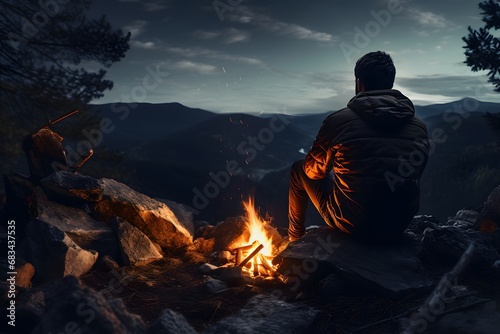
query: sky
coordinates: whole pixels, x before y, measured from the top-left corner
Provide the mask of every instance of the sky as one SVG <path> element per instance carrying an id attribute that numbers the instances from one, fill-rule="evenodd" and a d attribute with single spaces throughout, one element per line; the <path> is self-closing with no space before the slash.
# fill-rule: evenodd
<path id="1" fill-rule="evenodd" d="M 366 53 L 379 50 L 386 51 L 393 58 L 397 71 L 394 89 L 398 89 L 417 105 L 452 102 L 465 97 L 472 97 L 482 101 L 500 102 L 500 96 L 487 81 L 486 72 L 473 72 L 464 63 L 465 58 L 462 37 L 467 35 L 467 27 L 480 28 L 482 24 L 478 1 L 472 0 L 309 0 L 141 0 L 94 0 L 89 10 L 90 17 L 105 15 L 113 26 L 131 34 L 130 49 L 123 60 L 113 65 L 108 71 L 107 78 L 114 82 L 114 88 L 93 103 L 134 102 L 148 102 L 152 103 L 179 102 L 187 106 L 218 112 L 278 112 L 291 114 L 324 112 L 342 108 L 354 95 L 354 67 L 356 60 Z M 90 70 L 96 70 L 95 63 L 83 65 Z"/>

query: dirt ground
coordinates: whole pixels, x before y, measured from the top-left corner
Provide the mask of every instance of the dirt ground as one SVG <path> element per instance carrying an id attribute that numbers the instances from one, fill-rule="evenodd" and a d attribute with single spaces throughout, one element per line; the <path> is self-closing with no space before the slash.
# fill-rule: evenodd
<path id="1" fill-rule="evenodd" d="M 257 294 L 279 289 L 283 290 L 283 299 L 301 305 L 310 305 L 320 310 L 320 315 L 316 318 L 311 333 L 399 333 L 399 320 L 407 317 L 425 301 L 430 291 L 416 293 L 400 300 L 382 298 L 364 293 L 358 295 L 354 292 L 347 292 L 330 301 L 325 301 L 314 287 L 305 287 L 299 295 L 290 293 L 286 286 L 260 287 L 250 284 L 231 288 L 216 294 L 208 293 L 204 284 L 208 278 L 197 270 L 202 262 L 200 258 L 195 259 L 169 254 L 164 259 L 145 266 L 119 268 L 111 272 L 102 272 L 94 271 L 80 278 L 85 284 L 112 297 L 118 297 L 123 299 L 130 312 L 141 315 L 148 325 L 157 317 L 162 310 L 168 308 L 182 314 L 196 330 L 202 331 L 218 320 L 236 313 L 245 305 L 249 298 Z M 461 276 L 459 284 L 468 286 L 472 290 L 477 291 L 478 296 L 500 301 L 500 286 L 497 279 L 493 279 L 473 273 L 467 273 Z M 436 272 L 437 277 L 446 271 Z"/>

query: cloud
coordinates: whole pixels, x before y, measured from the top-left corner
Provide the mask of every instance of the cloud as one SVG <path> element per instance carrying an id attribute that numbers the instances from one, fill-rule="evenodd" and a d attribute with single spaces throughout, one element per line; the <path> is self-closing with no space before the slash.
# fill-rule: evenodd
<path id="1" fill-rule="evenodd" d="M 420 36 L 428 36 L 432 32 L 439 31 L 445 29 L 452 30 L 458 28 L 459 26 L 451 21 L 447 19 L 443 16 L 433 12 L 428 11 L 424 11 L 415 7 L 411 7 L 408 11 L 410 18 L 417 23 L 417 27 L 413 27 L 413 32 Z"/>
<path id="2" fill-rule="evenodd" d="M 201 74 L 208 74 L 212 73 L 216 71 L 216 67 L 212 65 L 194 62 L 187 60 L 181 60 L 183 61 L 178 61 L 169 66 L 173 69 L 189 71 L 194 72 Z"/>
<path id="3" fill-rule="evenodd" d="M 143 20 L 136 20 L 131 24 L 126 26 L 122 29 L 126 32 L 130 32 L 133 39 L 134 38 L 135 38 L 145 31 L 145 28 L 147 24 L 147 22 Z M 127 0 L 129 1 L 131 0 Z"/>
<path id="4" fill-rule="evenodd" d="M 483 76 L 463 75 L 423 75 L 412 77 L 398 77 L 395 82 L 400 86 L 401 86 L 410 91 L 423 96 L 434 96 L 440 99 L 433 102 L 442 102 L 443 97 L 454 100 L 465 97 L 472 97 L 480 100 L 485 97 L 484 94 L 489 95 L 487 92 L 491 91 L 491 85 L 487 85 L 487 80 Z"/>
<path id="5" fill-rule="evenodd" d="M 305 27 L 296 24 L 284 22 L 273 18 L 264 14 L 254 12 L 245 6 L 238 6 L 238 8 L 229 15 L 229 19 L 234 22 L 245 24 L 253 24 L 278 35 L 282 35 L 301 40 L 309 40 L 319 42 L 336 42 L 338 38 L 327 33 L 315 31 Z"/>
<path id="6" fill-rule="evenodd" d="M 131 47 L 135 48 L 146 49 L 154 49 L 158 48 L 155 42 L 148 41 L 146 42 L 137 40 L 137 37 L 141 35 L 146 29 L 147 22 L 143 20 L 135 20 L 133 23 L 123 28 L 124 32 L 128 32 L 128 30 L 131 34 L 131 38 L 130 43 Z M 127 0 L 127 2 L 132 2 L 136 0 Z"/>
<path id="7" fill-rule="evenodd" d="M 127 3 L 137 3 L 141 5 L 143 10 L 151 12 L 154 11 L 158 11 L 165 10 L 169 8 L 168 4 L 170 0 L 160 0 L 150 1 L 130 0 L 118 0 L 118 2 Z"/>
<path id="8" fill-rule="evenodd" d="M 156 49 L 157 47 L 155 43 L 153 42 L 143 42 L 135 40 L 131 40 L 130 43 L 132 47 L 144 49 Z"/>
<path id="9" fill-rule="evenodd" d="M 201 39 L 209 40 L 218 39 L 222 39 L 224 44 L 230 44 L 240 42 L 244 42 L 248 40 L 251 35 L 247 32 L 233 28 L 228 28 L 230 29 L 210 31 L 204 30 L 198 30 L 194 32 L 194 36 Z"/>
<path id="10" fill-rule="evenodd" d="M 211 59 L 230 61 L 250 65 L 254 65 L 258 66 L 264 64 L 259 59 L 245 56 L 228 54 L 219 51 L 208 49 L 196 47 L 192 48 L 172 47 L 167 47 L 166 51 L 172 53 L 180 55 L 191 58 L 198 57 L 203 57 Z"/>

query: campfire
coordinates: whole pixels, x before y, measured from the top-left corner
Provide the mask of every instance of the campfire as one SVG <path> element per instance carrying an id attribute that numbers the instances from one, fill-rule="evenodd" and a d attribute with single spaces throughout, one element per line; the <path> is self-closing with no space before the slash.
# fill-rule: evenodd
<path id="1" fill-rule="evenodd" d="M 248 200 L 243 202 L 246 213 L 246 231 L 240 238 L 233 243 L 232 251 L 235 256 L 235 266 L 239 266 L 245 272 L 250 276 L 275 276 L 275 268 L 273 267 L 272 260 L 277 249 L 273 243 L 272 228 L 270 222 L 261 218 L 255 208 L 253 199 L 249 198 Z"/>

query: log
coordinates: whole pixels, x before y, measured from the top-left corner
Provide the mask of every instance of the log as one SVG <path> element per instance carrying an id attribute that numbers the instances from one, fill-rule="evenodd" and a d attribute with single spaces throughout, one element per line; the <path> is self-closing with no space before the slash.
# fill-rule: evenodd
<path id="1" fill-rule="evenodd" d="M 249 251 L 258 245 L 258 241 L 255 241 L 251 244 L 235 248 L 233 251 L 234 254 L 234 251 L 241 250 L 243 252 Z"/>
<path id="2" fill-rule="evenodd" d="M 242 260 L 242 253 L 241 249 L 237 249 L 236 252 L 235 265 L 238 266 L 239 266 Z"/>
<path id="3" fill-rule="evenodd" d="M 265 247 L 261 244 L 259 244 L 259 246 L 254 250 L 241 262 L 239 266 L 242 267 L 243 267 L 256 255 Z"/>
<path id="4" fill-rule="evenodd" d="M 272 276 L 274 276 L 276 274 L 274 270 L 272 268 L 268 263 L 264 256 L 265 255 L 260 254 L 260 259 L 263 267 L 267 270 L 269 274 L 267 275 Z"/>

